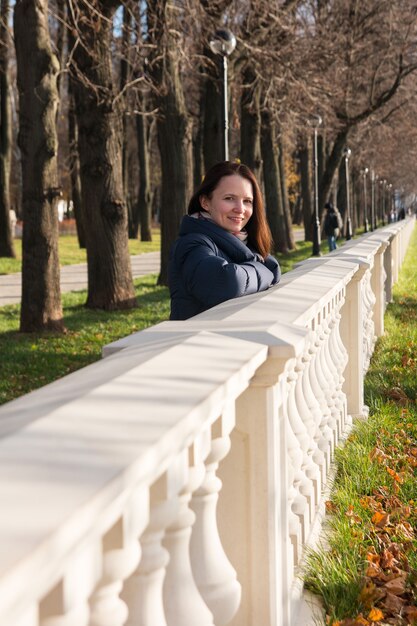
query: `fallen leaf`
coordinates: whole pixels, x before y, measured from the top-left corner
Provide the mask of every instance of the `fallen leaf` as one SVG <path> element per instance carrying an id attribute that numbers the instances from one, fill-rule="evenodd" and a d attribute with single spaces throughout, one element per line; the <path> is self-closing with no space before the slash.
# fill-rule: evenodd
<path id="1" fill-rule="evenodd" d="M 387 591 L 395 595 L 402 595 L 406 591 L 405 587 L 406 583 L 406 574 L 405 574 L 385 583 L 384 585 Z"/>
<path id="2" fill-rule="evenodd" d="M 365 573 L 365 575 L 369 577 L 370 578 L 379 578 L 382 572 L 381 567 L 375 563 L 371 562 L 369 564 Z"/>
<path id="3" fill-rule="evenodd" d="M 326 511 L 330 513 L 336 513 L 338 509 L 335 503 L 329 500 L 325 502 Z"/>
<path id="4" fill-rule="evenodd" d="M 389 514 L 385 513 L 384 511 L 380 512 L 381 511 L 376 511 L 372 517 L 371 521 L 378 527 L 380 528 L 384 528 L 389 522 Z"/>
<path id="5" fill-rule="evenodd" d="M 384 620 L 384 615 L 380 609 L 376 608 L 372 608 L 367 618 L 374 622 L 377 622 L 382 620 L 383 618 Z"/>
<path id="6" fill-rule="evenodd" d="M 392 613 L 397 614 L 401 611 L 405 603 L 405 600 L 391 593 L 387 593 L 387 594 L 383 602 L 383 605 L 386 610 Z"/>

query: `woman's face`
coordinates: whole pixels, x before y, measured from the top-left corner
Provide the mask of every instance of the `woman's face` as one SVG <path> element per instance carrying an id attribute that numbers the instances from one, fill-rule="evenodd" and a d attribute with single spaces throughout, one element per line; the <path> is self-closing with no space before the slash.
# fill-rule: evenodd
<path id="1" fill-rule="evenodd" d="M 237 174 L 222 177 L 210 197 L 206 196 L 200 196 L 200 203 L 203 209 L 210 214 L 214 222 L 232 234 L 237 234 L 245 227 L 253 213 L 253 192 L 252 183 L 247 179 Z"/>

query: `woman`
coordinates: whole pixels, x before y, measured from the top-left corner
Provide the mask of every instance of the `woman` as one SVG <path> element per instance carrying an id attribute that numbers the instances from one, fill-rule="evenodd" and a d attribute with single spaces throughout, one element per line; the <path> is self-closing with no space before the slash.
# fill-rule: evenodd
<path id="1" fill-rule="evenodd" d="M 280 270 L 277 260 L 270 255 L 271 237 L 264 210 L 261 192 L 255 176 L 246 165 L 227 161 L 216 164 L 209 170 L 199 188 L 190 200 L 188 211 L 181 224 L 179 235 L 172 249 L 169 267 L 169 281 L 171 297 L 171 320 L 185 320 L 229 299 L 266 290 L 280 280 Z"/>

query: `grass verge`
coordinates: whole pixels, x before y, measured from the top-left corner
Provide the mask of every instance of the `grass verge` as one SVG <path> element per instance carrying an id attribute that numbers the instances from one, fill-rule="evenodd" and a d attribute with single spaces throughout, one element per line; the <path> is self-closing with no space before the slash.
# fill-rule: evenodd
<path id="1" fill-rule="evenodd" d="M 65 320 L 68 331 L 65 335 L 57 334 L 27 334 L 18 332 L 20 305 L 14 305 L 0 307 L 0 404 L 4 403 L 29 392 L 101 358 L 101 348 L 108 343 L 166 319 L 169 314 L 169 297 L 167 288 L 156 286 L 156 276 L 148 276 L 135 280 L 135 286 L 139 307 L 126 311 L 104 311 L 87 309 L 84 305 L 86 298 L 86 291 L 67 293 L 62 296 Z"/>
<path id="2" fill-rule="evenodd" d="M 337 473 L 330 500 L 326 504 L 329 512 L 322 546 L 309 554 L 305 581 L 308 588 L 322 598 L 328 626 L 362 626 L 390 624 L 400 626 L 417 623 L 417 370 L 417 230 L 416 228 L 394 292 L 394 302 L 388 306 L 385 318 L 385 335 L 378 340 L 365 383 L 365 399 L 370 408 L 369 420 L 356 424 L 343 449 L 338 450 L 336 456 Z"/>
<path id="3" fill-rule="evenodd" d="M 61 265 L 70 265 L 82 263 L 86 263 L 86 250 L 79 247 L 78 240 L 75 235 L 61 235 L 59 238 L 59 259 Z M 160 228 L 152 228 L 152 242 L 143 242 L 138 239 L 130 239 L 128 243 L 129 247 L 129 251 L 131 255 L 136 255 L 160 250 Z M 16 259 L 0 258 L 0 274 L 7 274 L 21 272 L 22 254 L 22 239 L 15 239 L 14 242 L 16 254 Z"/>

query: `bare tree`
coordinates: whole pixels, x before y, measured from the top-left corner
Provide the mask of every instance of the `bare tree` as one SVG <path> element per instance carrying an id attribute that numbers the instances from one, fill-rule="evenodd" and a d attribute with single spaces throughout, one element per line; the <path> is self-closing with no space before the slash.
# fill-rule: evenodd
<path id="1" fill-rule="evenodd" d="M 151 45 L 152 57 L 149 64 L 149 72 L 153 82 L 155 106 L 158 110 L 157 125 L 158 144 L 161 157 L 162 182 L 161 187 L 161 271 L 158 284 L 167 284 L 167 271 L 170 248 L 177 235 L 180 223 L 190 195 L 192 175 L 191 166 L 191 126 L 186 108 L 180 72 L 179 39 L 174 8 L 167 0 L 148 0 L 148 16 L 149 38 Z"/>
<path id="2" fill-rule="evenodd" d="M 47 0 L 17 0 L 14 13 L 14 30 L 17 64 L 17 79 L 19 94 L 19 132 L 18 141 L 22 159 L 23 235 L 22 296 L 20 331 L 64 330 L 60 292 L 60 274 L 58 254 L 58 218 L 56 202 L 60 192 L 58 180 L 57 154 L 56 112 L 58 103 L 57 76 L 59 68 L 58 62 L 51 48 L 48 27 Z"/>
<path id="3" fill-rule="evenodd" d="M 114 13 L 121 3 L 117 0 L 100 0 L 93 5 L 86 1 L 80 0 L 70 5 L 71 26 L 78 36 L 71 54 L 74 79 L 73 85 L 76 107 L 83 209 L 88 265 L 88 289 L 87 306 L 91 308 L 112 309 L 130 308 L 136 306 L 128 246 L 127 212 L 123 189 L 122 166 L 122 96 L 116 94 L 112 71 L 112 33 Z"/>

